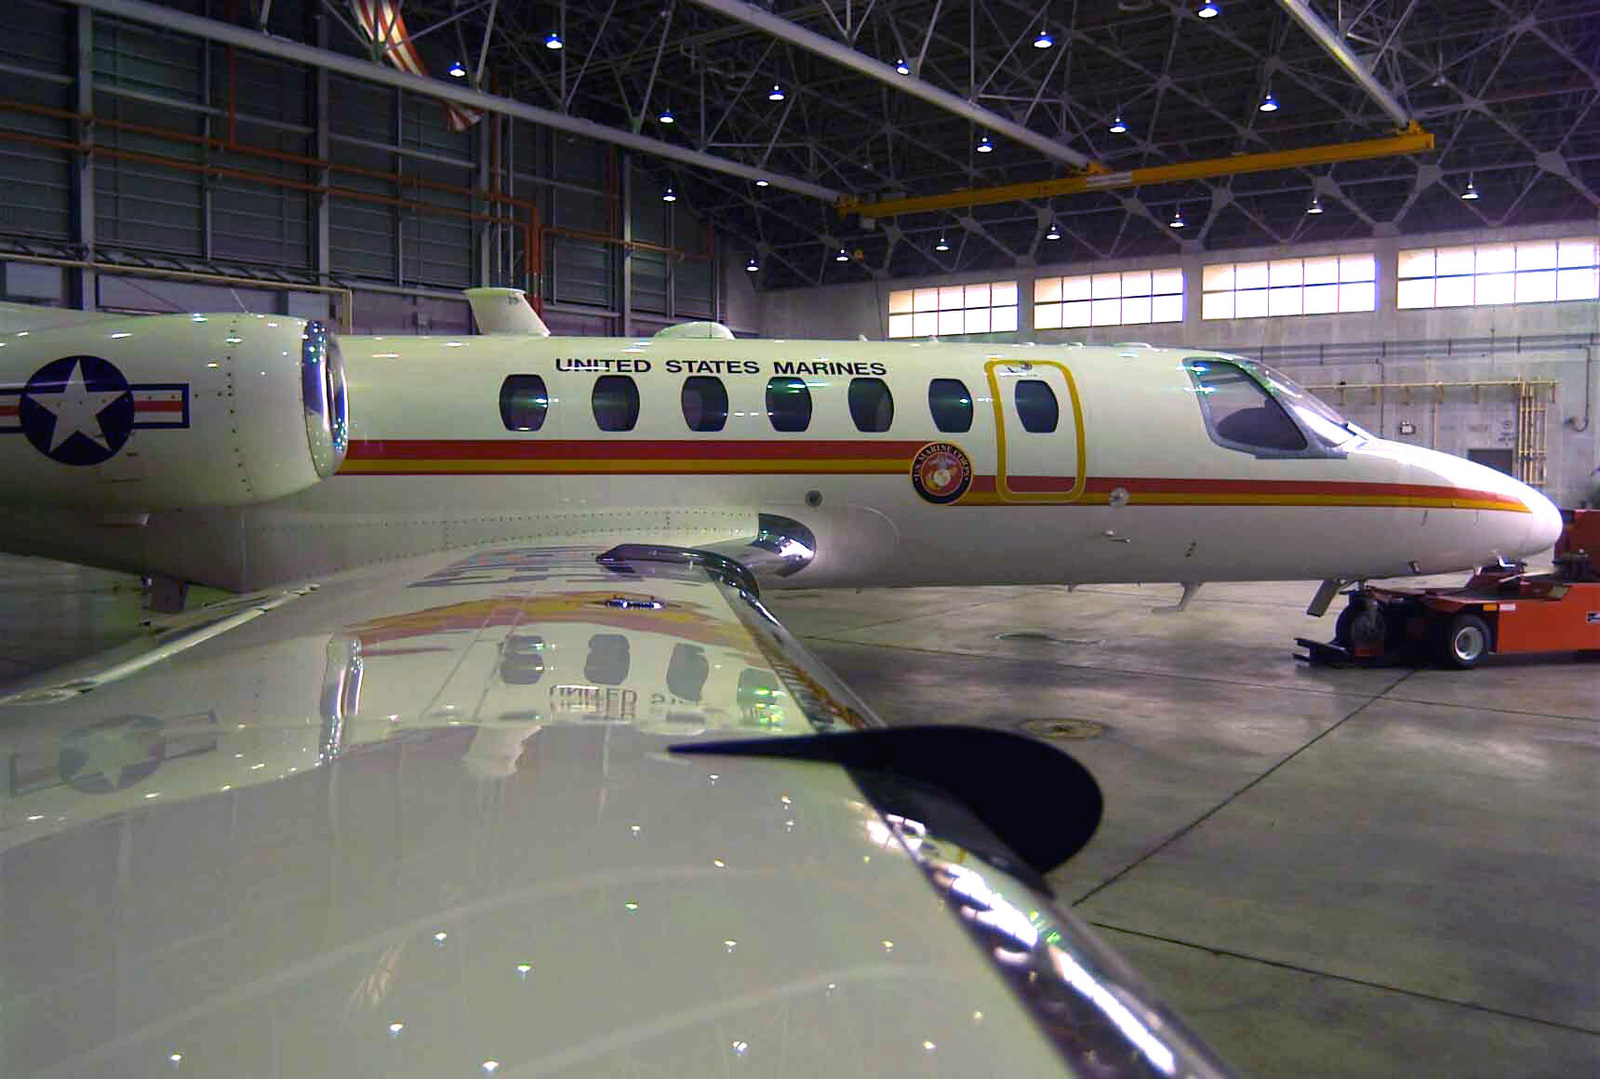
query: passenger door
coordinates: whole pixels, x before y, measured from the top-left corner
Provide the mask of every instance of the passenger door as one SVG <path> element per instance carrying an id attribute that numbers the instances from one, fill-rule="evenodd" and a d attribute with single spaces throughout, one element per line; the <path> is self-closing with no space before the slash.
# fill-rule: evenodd
<path id="1" fill-rule="evenodd" d="M 1084 488 L 1084 436 L 1081 407 L 1074 379 L 1065 364 L 1054 361 L 991 360 L 984 366 L 995 408 L 997 452 L 997 492 L 1004 502 L 1073 502 L 1081 496 Z"/>

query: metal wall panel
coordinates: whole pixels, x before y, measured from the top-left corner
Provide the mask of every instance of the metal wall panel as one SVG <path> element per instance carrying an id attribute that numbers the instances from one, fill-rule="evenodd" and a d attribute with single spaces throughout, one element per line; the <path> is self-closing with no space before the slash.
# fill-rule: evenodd
<path id="1" fill-rule="evenodd" d="M 551 300 L 560 304 L 584 305 L 609 309 L 613 306 L 614 282 L 613 257 L 618 248 L 614 245 L 556 235 L 551 237 L 546 253 L 547 292 Z"/>
<path id="2" fill-rule="evenodd" d="M 326 270 L 335 280 L 416 290 L 415 303 L 397 304 L 363 291 L 363 302 L 378 306 L 356 317 L 369 328 L 466 327 L 465 308 L 428 294 L 479 283 L 521 283 L 528 211 L 472 195 L 487 174 L 478 159 L 492 140 L 480 126 L 452 132 L 445 106 L 435 100 L 176 35 L 166 30 L 96 14 L 89 57 L 93 112 L 101 118 L 174 132 L 164 137 L 100 124 L 92 132 L 95 147 L 140 156 L 137 160 L 101 151 L 92 158 L 93 197 L 80 199 L 75 187 L 78 161 L 72 151 L 0 140 L 0 243 L 50 240 L 71 249 L 86 233 L 76 225 L 80 209 L 93 210 L 89 230 L 102 258 L 181 257 L 201 268 L 210 260 L 238 275 L 241 265 L 308 275 Z M 623 213 L 633 211 L 632 236 L 642 243 L 699 250 L 705 231 L 684 203 L 674 208 L 659 200 L 666 172 L 635 171 L 633 208 L 613 205 L 614 150 L 601 144 L 511 121 L 495 121 L 499 149 L 488 157 L 504 172 L 499 189 L 539 203 L 543 236 L 545 298 L 566 308 L 564 316 L 580 332 L 615 329 L 623 262 Z M 48 0 L 0 1 L 0 64 L 9 65 L 0 96 L 77 112 L 78 9 Z M 653 251 L 636 251 L 630 261 L 635 306 L 659 318 L 710 315 L 710 267 Z M 76 144 L 81 126 L 70 119 L 10 112 L 0 125 L 12 131 Z M 273 23 L 310 31 L 318 7 L 302 0 L 278 0 Z M 328 195 L 327 259 L 319 260 L 317 218 L 324 197 L 306 187 L 324 183 L 365 196 Z M 316 87 L 320 77 L 329 85 L 327 141 L 318 144 Z M 321 144 L 334 165 L 354 165 L 375 175 L 361 175 L 266 155 L 315 158 Z M 418 178 L 458 190 L 422 187 L 394 177 Z M 190 9 L 215 14 L 215 4 L 196 0 Z M 512 222 L 504 228 L 482 218 L 487 213 Z"/>

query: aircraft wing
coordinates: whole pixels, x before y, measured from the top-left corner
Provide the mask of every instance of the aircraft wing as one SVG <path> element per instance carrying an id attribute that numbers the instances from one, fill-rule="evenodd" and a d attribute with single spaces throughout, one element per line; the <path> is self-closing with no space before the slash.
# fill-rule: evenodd
<path id="1" fill-rule="evenodd" d="M 11 692 L 0 705 L 0 1073 L 9 1076 L 272 1076 L 1052 1074 L 1207 1076 L 1226 1073 L 1116 957 L 1051 900 L 1041 874 L 1093 832 L 1100 795 L 1081 768 L 1051 748 L 1007 735 L 954 727 L 885 729 L 767 613 L 737 558 L 678 547 L 550 543 L 489 547 L 393 563 L 192 613 L 150 639 Z"/>

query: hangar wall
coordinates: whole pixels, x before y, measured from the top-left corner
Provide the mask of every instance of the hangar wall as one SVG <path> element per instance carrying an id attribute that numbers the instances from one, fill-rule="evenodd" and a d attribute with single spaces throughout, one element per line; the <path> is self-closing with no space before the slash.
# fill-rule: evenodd
<path id="1" fill-rule="evenodd" d="M 464 131 L 451 130 L 445 107 L 436 100 L 44 0 L 7 0 L 0 16 L 0 299 L 136 311 L 250 309 L 311 316 L 348 304 L 351 328 L 365 332 L 466 332 L 471 320 L 458 290 L 480 284 L 528 287 L 530 251 L 547 320 L 558 333 L 647 332 L 673 321 L 719 314 L 721 243 L 682 200 L 670 205 L 659 198 L 668 174 L 596 143 L 501 117 L 486 117 Z M 353 43 L 313 0 L 281 0 L 272 12 L 275 24 L 301 26 L 303 39 L 348 49 Z"/>
<path id="2" fill-rule="evenodd" d="M 1537 484 L 1563 506 L 1600 505 L 1600 429 L 1591 419 L 1600 390 L 1594 368 L 1600 348 L 1600 303 L 1590 300 L 1414 310 L 1398 309 L 1394 266 L 1400 249 L 1595 235 L 1595 221 L 1561 225 L 1359 239 L 1338 243 L 1199 252 L 1123 262 L 1062 264 L 985 273 L 761 292 L 759 327 L 764 337 L 812 338 L 820 326 L 833 338 L 886 338 L 889 291 L 896 289 L 1002 280 L 1019 282 L 1019 331 L 946 339 L 973 340 L 1108 343 L 1137 340 L 1226 350 L 1266 360 L 1307 386 L 1333 387 L 1321 393 L 1374 434 L 1488 460 L 1518 447 L 1519 395 L 1516 379 L 1555 382 L 1537 390 L 1534 405 L 1543 409 L 1543 481 Z M 1202 318 L 1202 268 L 1211 263 L 1357 253 L 1377 256 L 1377 308 L 1374 312 L 1209 320 Z M 1184 270 L 1184 319 L 1175 323 L 1037 330 L 1032 327 L 1033 282 L 1038 277 L 1173 267 Z M 1339 383 L 1371 388 L 1338 390 Z"/>

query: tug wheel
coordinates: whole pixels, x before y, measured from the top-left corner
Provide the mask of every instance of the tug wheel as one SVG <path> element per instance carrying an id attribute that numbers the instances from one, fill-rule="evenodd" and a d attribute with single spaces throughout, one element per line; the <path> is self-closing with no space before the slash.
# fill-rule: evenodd
<path id="1" fill-rule="evenodd" d="M 1439 657 L 1446 665 L 1461 669 L 1470 669 L 1476 665 L 1490 650 L 1490 632 L 1487 623 L 1477 615 L 1463 613 L 1455 616 L 1445 624 L 1437 642 L 1436 649 Z"/>

